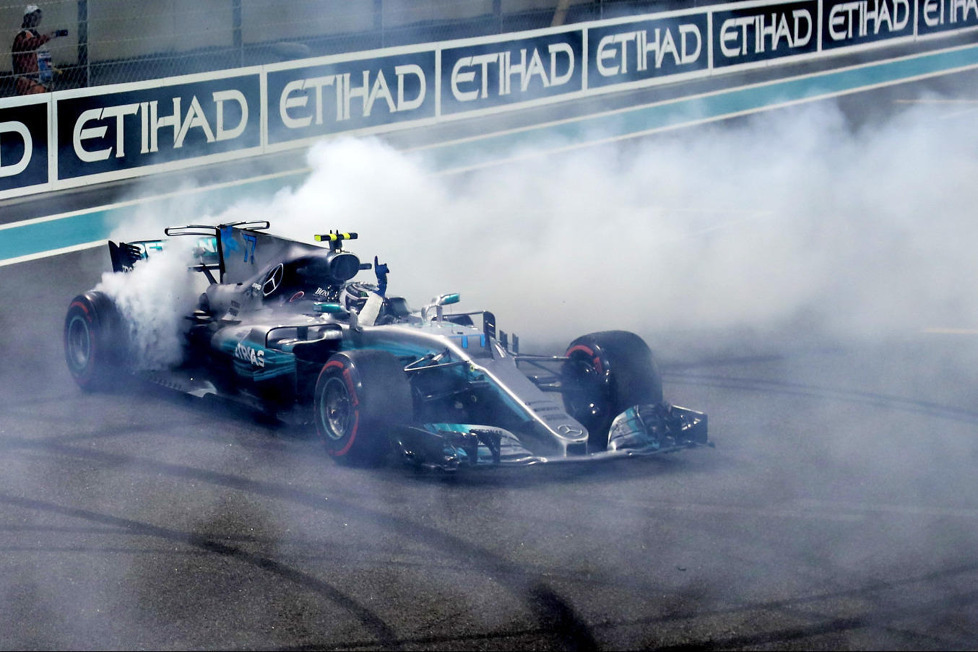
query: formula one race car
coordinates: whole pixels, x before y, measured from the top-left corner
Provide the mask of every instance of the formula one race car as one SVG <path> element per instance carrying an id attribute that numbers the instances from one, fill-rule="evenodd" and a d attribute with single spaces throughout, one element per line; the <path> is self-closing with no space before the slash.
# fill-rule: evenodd
<path id="1" fill-rule="evenodd" d="M 85 391 L 105 387 L 133 375 L 197 396 L 214 395 L 245 403 L 289 422 L 313 423 L 330 456 L 363 464 L 377 464 L 394 455 L 418 467 L 451 471 L 466 467 L 517 465 L 660 453 L 707 445 L 707 415 L 664 402 L 660 377 L 648 346 L 637 335 L 619 330 L 579 336 L 561 356 L 521 355 L 518 338 L 497 329 L 492 312 L 448 312 L 445 307 L 459 302 L 459 294 L 441 294 L 417 312 L 409 309 L 404 299 L 387 295 L 387 265 L 363 263 L 342 245 L 357 234 L 333 232 L 315 236 L 315 245 L 268 234 L 268 221 L 214 225 L 165 228 L 165 235 L 196 237 L 194 269 L 208 282 L 195 310 L 184 318 L 183 362 L 164 369 L 145 369 L 133 352 L 132 339 L 138 328 L 107 292 L 92 290 L 76 297 L 69 306 L 64 329 L 66 360 L 74 379 Z M 109 244 L 114 273 L 125 274 L 167 246 L 167 239 Z M 353 282 L 359 271 L 373 269 L 377 283 Z"/>

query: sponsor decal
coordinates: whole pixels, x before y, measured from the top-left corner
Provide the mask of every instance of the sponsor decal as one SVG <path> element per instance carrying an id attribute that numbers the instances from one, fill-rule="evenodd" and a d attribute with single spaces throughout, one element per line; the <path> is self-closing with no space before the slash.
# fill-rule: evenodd
<path id="1" fill-rule="evenodd" d="M 706 13 L 666 18 L 653 18 L 635 22 L 588 29 L 588 88 L 595 88 L 621 83 L 638 81 L 681 73 L 708 69 L 708 26 Z"/>
<path id="2" fill-rule="evenodd" d="M 434 86 L 435 50 L 424 51 L 287 69 L 268 72 L 268 130 L 269 144 L 435 116 L 435 90 Z"/>
<path id="3" fill-rule="evenodd" d="M 48 183 L 48 114 L 46 101 L 4 108 L 0 109 L 0 191 L 15 189 Z"/>
<path id="4" fill-rule="evenodd" d="M 806 1 L 713 12 L 712 16 L 714 68 L 771 60 L 784 57 L 815 53 L 818 46 L 817 28 L 818 1 Z"/>
<path id="5" fill-rule="evenodd" d="M 71 178 L 260 147 L 260 111 L 254 98 L 259 98 L 260 75 L 245 76 L 57 99 L 59 178 Z"/>
<path id="6" fill-rule="evenodd" d="M 904 36 L 913 36 L 913 6 L 911 0 L 823 0 L 822 41 L 822 49 L 828 49 Z"/>
<path id="7" fill-rule="evenodd" d="M 246 362 L 257 368 L 265 368 L 265 350 L 255 348 L 240 342 L 236 346 L 234 352 L 234 357 L 239 360 Z"/>
<path id="8" fill-rule="evenodd" d="M 917 0 L 919 13 L 918 28 L 918 34 L 925 34 L 978 26 L 978 0 Z"/>
<path id="9" fill-rule="evenodd" d="M 89 179 L 99 181 L 153 173 L 159 165 L 188 165 L 286 149 L 322 136 L 350 131 L 383 131 L 477 112 L 492 113 L 524 105 L 617 90 L 619 86 L 651 85 L 681 75 L 704 75 L 736 67 L 828 52 L 978 27 L 978 0 L 780 0 L 773 2 L 733 3 L 586 23 L 582 25 L 317 58 L 297 62 L 122 85 L 61 91 L 43 96 L 6 98 L 0 111 L 0 197 L 78 186 Z M 233 278 L 243 278 L 267 255 L 253 240 L 223 240 Z"/>
<path id="10" fill-rule="evenodd" d="M 529 38 L 442 49 L 441 76 L 441 111 L 442 115 L 503 106 L 516 103 L 554 97 L 583 90 L 582 58 L 582 31 L 577 30 Z"/>
<path id="11" fill-rule="evenodd" d="M 556 427 L 556 431 L 563 436 L 568 437 L 576 438 L 584 435 L 584 431 L 581 427 L 572 426 L 568 424 L 561 424 Z"/>
<path id="12" fill-rule="evenodd" d="M 244 252 L 244 263 L 248 263 L 249 259 L 253 264 L 255 261 L 255 251 L 257 247 L 257 236 L 245 233 L 241 236 L 245 243 Z"/>

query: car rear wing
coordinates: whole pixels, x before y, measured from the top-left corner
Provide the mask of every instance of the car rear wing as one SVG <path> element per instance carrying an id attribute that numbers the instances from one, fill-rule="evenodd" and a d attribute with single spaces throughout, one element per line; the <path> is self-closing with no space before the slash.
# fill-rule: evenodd
<path id="1" fill-rule="evenodd" d="M 168 237 L 181 236 L 195 236 L 200 238 L 198 249 L 195 253 L 199 262 L 190 269 L 203 273 L 211 284 L 223 282 L 227 269 L 227 263 L 225 255 L 226 240 L 233 242 L 233 229 L 263 230 L 269 228 L 270 224 L 266 219 L 259 221 L 242 221 L 217 225 L 190 225 L 174 227 L 168 227 L 163 231 Z M 214 270 L 218 272 L 217 278 L 213 275 Z"/>
<path id="2" fill-rule="evenodd" d="M 117 273 L 127 273 L 132 271 L 135 264 L 140 261 L 149 259 L 154 252 L 162 252 L 166 247 L 166 240 L 152 240 L 116 243 L 109 240 L 108 244 L 113 271 Z M 200 237 L 194 252 L 194 257 L 197 263 L 189 268 L 193 271 L 199 271 L 204 273 L 212 284 L 216 282 L 211 270 L 219 270 L 219 255 L 217 251 L 216 239 L 212 236 Z"/>
<path id="3" fill-rule="evenodd" d="M 249 221 L 215 225 L 190 225 L 164 228 L 164 232 L 167 237 L 184 236 L 196 236 L 198 240 L 193 252 L 196 263 L 190 269 L 204 274 L 211 283 L 223 282 L 226 271 L 225 247 L 227 241 L 231 239 L 232 226 L 242 229 L 259 230 L 269 228 L 269 221 Z M 108 242 L 113 271 L 117 273 L 132 271 L 134 265 L 141 260 L 147 260 L 155 252 L 162 252 L 166 247 L 166 239 L 118 242 Z"/>
<path id="4" fill-rule="evenodd" d="M 108 241 L 111 262 L 114 272 L 131 272 L 136 262 L 148 259 L 151 251 L 162 251 L 164 247 L 164 240 L 143 240 L 145 241 L 124 242 L 116 243 L 112 241 Z"/>

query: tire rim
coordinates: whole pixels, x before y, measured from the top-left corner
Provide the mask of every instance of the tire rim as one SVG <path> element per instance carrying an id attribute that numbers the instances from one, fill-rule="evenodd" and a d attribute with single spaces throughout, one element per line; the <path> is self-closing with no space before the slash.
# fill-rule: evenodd
<path id="1" fill-rule="evenodd" d="M 324 433 L 331 441 L 339 441 L 348 435 L 355 419 L 355 411 L 349 391 L 343 379 L 339 377 L 332 377 L 326 383 L 319 403 L 319 414 Z"/>
<path id="2" fill-rule="evenodd" d="M 82 371 L 87 367 L 91 358 L 92 349 L 91 332 L 87 320 L 77 315 L 71 319 L 68 326 L 66 340 L 69 361 L 74 371 Z"/>

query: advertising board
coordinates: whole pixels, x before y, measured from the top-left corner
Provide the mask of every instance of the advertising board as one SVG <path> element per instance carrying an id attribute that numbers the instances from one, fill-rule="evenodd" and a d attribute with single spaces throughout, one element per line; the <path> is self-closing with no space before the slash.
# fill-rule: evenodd
<path id="1" fill-rule="evenodd" d="M 118 173 L 131 173 L 139 169 L 213 158 L 217 155 L 261 149 L 261 130 L 260 75 L 256 73 L 166 80 L 170 83 L 147 83 L 105 88 L 98 92 L 71 92 L 55 95 L 58 181 Z"/>
<path id="2" fill-rule="evenodd" d="M 978 0 L 916 0 L 918 11 L 917 34 L 923 36 L 961 30 L 967 28 L 978 26 Z"/>
<path id="3" fill-rule="evenodd" d="M 822 30 L 822 50 L 828 50 L 864 44 L 872 44 L 897 38 L 912 37 L 914 28 L 914 0 L 823 0 Z"/>
<path id="4" fill-rule="evenodd" d="M 440 115 L 445 116 L 471 111 L 492 109 L 541 100 L 557 98 L 584 90 L 583 65 L 582 30 L 576 29 L 527 37 L 449 46 L 441 49 L 441 71 L 439 88 Z"/>
<path id="5" fill-rule="evenodd" d="M 20 98 L 15 101 L 0 106 L 0 194 L 15 195 L 43 189 L 49 183 L 49 106 L 47 102 L 31 98 Z"/>
<path id="6" fill-rule="evenodd" d="M 713 69 L 813 54 L 818 51 L 818 37 L 819 13 L 817 0 L 806 0 L 801 2 L 775 3 L 744 7 L 737 6 L 712 12 L 713 54 Z"/>
<path id="7" fill-rule="evenodd" d="M 317 139 L 343 133 L 372 134 L 497 113 L 546 104 L 833 55 L 978 29 L 978 0 L 753 0 L 640 15 L 516 33 L 397 47 L 146 82 L 57 92 L 30 98 L 0 99 L 0 198 L 146 174 L 300 147 Z"/>
<path id="8" fill-rule="evenodd" d="M 292 64 L 265 69 L 268 102 L 264 107 L 267 117 L 267 145 L 273 145 L 373 127 L 393 126 L 406 122 L 434 118 L 436 111 L 436 50 L 430 47 L 425 49 L 388 53 L 378 56 L 321 59 L 298 66 Z"/>
<path id="9" fill-rule="evenodd" d="M 641 19 L 594 26 L 588 29 L 588 89 L 597 89 L 622 84 L 634 84 L 671 76 L 709 71 L 709 15 L 701 11 L 696 11 L 660 16 L 645 17 Z"/>

